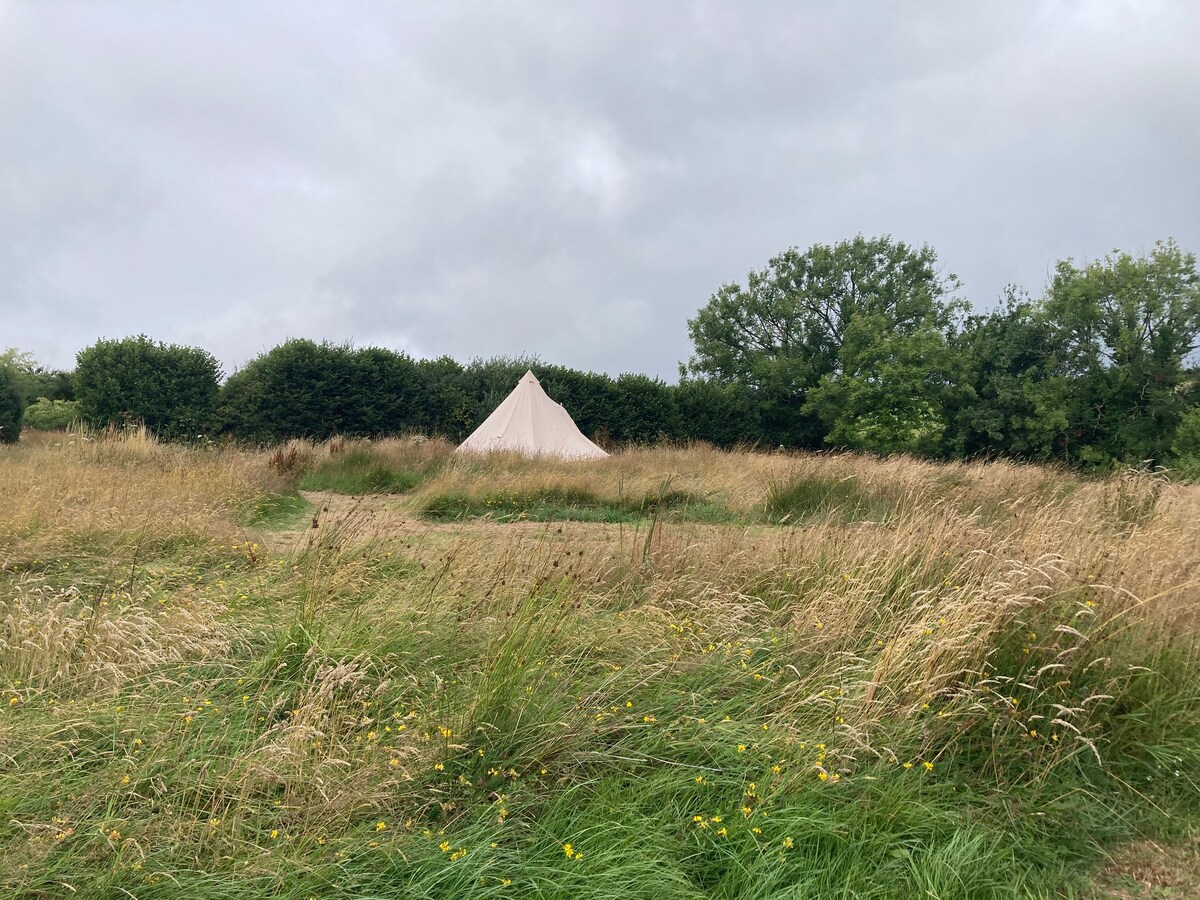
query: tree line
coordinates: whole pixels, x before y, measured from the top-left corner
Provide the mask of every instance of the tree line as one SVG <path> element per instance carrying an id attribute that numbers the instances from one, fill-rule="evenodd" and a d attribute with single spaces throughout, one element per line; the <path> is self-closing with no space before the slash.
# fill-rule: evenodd
<path id="1" fill-rule="evenodd" d="M 860 236 L 834 244 L 788 249 L 741 283 L 723 285 L 687 324 L 694 348 L 675 385 L 637 373 L 613 377 L 529 359 L 494 358 L 462 364 L 450 358 L 416 359 L 394 350 L 294 339 L 267 351 L 224 380 L 218 361 L 205 349 L 156 342 L 143 335 L 99 342 L 79 352 L 74 373 L 45 371 L 14 350 L 0 357 L 0 439 L 16 440 L 23 410 L 29 424 L 52 427 L 77 415 L 98 426 L 140 420 L 164 439 L 228 438 L 267 444 L 294 437 L 371 436 L 417 431 L 461 441 L 532 368 L 549 394 L 567 408 L 583 432 L 610 446 L 666 440 L 805 449 L 843 448 L 944 458 L 999 456 L 1093 466 L 1117 463 L 1173 465 L 1200 471 L 1200 386 L 1195 354 L 1200 341 L 1200 286 L 1195 257 L 1167 240 L 1140 257 L 1120 252 L 1084 265 L 1062 260 L 1039 298 L 1011 286 L 993 311 L 973 313 L 955 276 L 944 272 L 932 247 Z"/>

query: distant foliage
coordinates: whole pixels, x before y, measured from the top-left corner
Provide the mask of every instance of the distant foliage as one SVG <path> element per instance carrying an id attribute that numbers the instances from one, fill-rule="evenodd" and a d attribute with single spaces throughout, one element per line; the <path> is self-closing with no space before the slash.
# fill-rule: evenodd
<path id="1" fill-rule="evenodd" d="M 42 397 L 57 400 L 74 400 L 74 373 L 47 369 L 36 361 L 32 355 L 14 348 L 9 348 L 0 353 L 0 368 L 8 370 L 15 380 L 23 400 L 27 406 Z"/>
<path id="2" fill-rule="evenodd" d="M 681 424 L 674 390 L 660 380 L 637 374 L 622 374 L 615 382 L 616 402 L 614 406 L 615 415 L 610 430 L 614 439 L 623 443 L 649 444 L 678 435 Z"/>
<path id="3" fill-rule="evenodd" d="M 74 422 L 81 418 L 80 405 L 78 401 L 54 400 L 42 397 L 26 408 L 24 423 L 26 427 L 38 430 L 59 430 L 67 428 Z"/>
<path id="4" fill-rule="evenodd" d="M 1063 392 L 1060 409 L 1065 423 L 1058 448 L 1071 459 L 1091 464 L 1114 461 L 1155 463 L 1168 459 L 1175 429 L 1196 398 L 1195 379 L 1184 370 L 1188 359 L 1200 343 L 1200 282 L 1194 254 L 1185 254 L 1171 241 L 1158 243 L 1149 256 L 1135 257 L 1121 252 L 1081 268 L 1069 260 L 1059 263 L 1042 308 L 1055 337 L 1059 375 L 1070 382 L 1070 390 Z"/>
<path id="5" fill-rule="evenodd" d="M 0 443 L 13 444 L 19 440 L 21 431 L 25 405 L 20 389 L 18 379 L 12 370 L 6 367 L 0 366 Z"/>
<path id="6" fill-rule="evenodd" d="M 701 441 L 726 449 L 741 445 L 760 444 L 764 438 L 750 388 L 739 382 L 721 382 L 713 379 L 684 376 L 673 390 L 677 412 L 678 429 L 677 437 L 685 441 Z"/>
<path id="7" fill-rule="evenodd" d="M 419 408 L 414 415 L 414 424 L 419 424 L 424 431 L 441 435 L 455 442 L 461 441 L 474 429 L 477 416 L 476 405 L 467 389 L 464 376 L 464 366 L 447 356 L 431 360 L 419 360 L 416 365 L 420 388 L 419 399 Z"/>
<path id="8" fill-rule="evenodd" d="M 151 341 L 145 334 L 120 340 L 102 340 L 78 353 L 75 384 L 82 414 L 93 426 L 140 422 L 162 439 L 186 439 L 209 433 L 214 429 L 221 370 L 215 358 L 203 349 Z"/>
<path id="9" fill-rule="evenodd" d="M 258 442 L 274 442 L 296 437 L 324 439 L 336 434 L 351 436 L 378 436 L 423 426 L 421 374 L 413 360 L 405 354 L 378 348 L 356 349 L 348 346 L 295 338 L 254 359 L 230 378 L 222 392 L 221 415 L 225 429 L 240 439 Z"/>
<path id="10" fill-rule="evenodd" d="M 1175 436 L 1200 398 L 1194 357 L 1200 342 L 1200 284 L 1195 257 L 1168 240 L 1141 258 L 1120 252 L 1085 266 L 1062 260 L 1042 299 L 1032 301 L 1014 286 L 996 311 L 959 320 L 968 306 L 956 296 L 958 280 L 941 274 L 932 248 L 916 249 L 890 239 L 859 237 L 833 245 L 788 250 L 748 277 L 746 285 L 725 285 L 688 324 L 696 348 L 687 372 L 744 387 L 758 418 L 758 438 L 792 447 L 846 447 L 884 453 L 905 452 L 935 458 L 1001 455 L 1095 466 L 1179 464 L 1193 458 Z"/>
<path id="11" fill-rule="evenodd" d="M 932 449 L 927 422 L 916 435 L 890 424 L 940 406 L 953 383 L 955 365 L 944 347 L 955 317 L 965 304 L 953 296 L 959 285 L 954 275 L 941 276 L 935 251 L 927 246 L 915 248 L 886 236 L 871 239 L 860 236 L 831 245 L 816 244 L 804 251 L 794 247 L 771 259 L 765 269 L 749 273 L 745 285 L 723 285 L 688 324 L 695 349 L 687 371 L 724 382 L 740 382 L 751 390 L 763 438 L 773 444 L 815 448 L 827 445 L 920 451 Z M 864 436 L 856 419 L 873 415 L 877 421 Z"/>
<path id="12" fill-rule="evenodd" d="M 95 425 L 141 421 L 163 438 L 218 434 L 253 443 L 420 433 L 460 443 L 532 371 L 552 400 L 562 405 L 585 435 L 607 448 L 663 442 L 702 442 L 722 448 L 847 449 L 941 459 L 999 456 L 1105 469 L 1167 467 L 1186 477 L 1200 477 L 1200 282 L 1195 255 L 1166 240 L 1141 257 L 1119 252 L 1085 265 L 1061 260 L 1040 298 L 1011 285 L 995 309 L 972 315 L 955 276 L 946 272 L 933 248 L 860 235 L 832 244 L 786 249 L 740 283 L 722 285 L 687 324 L 695 348 L 675 385 L 635 372 L 614 377 L 523 357 L 413 359 L 401 351 L 299 339 L 287 341 L 252 360 L 218 388 L 221 370 L 206 350 L 156 343 L 144 336 L 98 343 L 79 354 L 76 373 L 49 371 L 18 349 L 0 352 L 0 363 L 34 427 L 60 427 L 77 412 Z"/>

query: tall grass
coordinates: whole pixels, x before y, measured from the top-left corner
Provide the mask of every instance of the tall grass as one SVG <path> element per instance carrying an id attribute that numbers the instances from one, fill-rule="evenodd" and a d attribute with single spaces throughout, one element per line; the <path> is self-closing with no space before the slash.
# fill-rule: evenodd
<path id="1" fill-rule="evenodd" d="M 639 451 L 576 467 L 513 459 L 457 460 L 445 446 L 399 441 L 365 449 L 400 470 L 426 472 L 424 481 L 400 497 L 329 498 L 288 531 L 248 527 L 245 511 L 287 494 L 305 472 L 352 449 L 299 444 L 284 453 L 164 448 L 141 435 L 0 450 L 0 563 L 0 896 L 158 897 L 1028 897 L 1083 893 L 1105 850 L 1142 837 L 1169 841 L 1196 824 L 1200 785 L 1200 662 L 1197 626 L 1200 490 L 1144 479 L 1087 482 L 1033 467 L 843 457 L 725 454 L 703 448 Z M 614 524 L 579 522 L 420 521 L 416 516 L 439 496 L 544 498 L 570 490 L 568 507 L 655 507 Z M 670 494 L 716 504 L 736 522 L 672 521 Z"/>

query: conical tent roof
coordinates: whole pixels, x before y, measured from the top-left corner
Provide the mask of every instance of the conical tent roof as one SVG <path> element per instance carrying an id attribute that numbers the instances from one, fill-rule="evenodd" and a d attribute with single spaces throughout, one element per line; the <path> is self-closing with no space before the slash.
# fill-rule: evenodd
<path id="1" fill-rule="evenodd" d="M 582 434 L 566 410 L 547 395 L 531 371 L 527 371 L 515 388 L 475 431 L 457 448 L 457 452 L 475 452 L 512 451 L 531 456 L 543 456 L 570 459 L 594 459 L 606 457 L 607 453 Z"/>

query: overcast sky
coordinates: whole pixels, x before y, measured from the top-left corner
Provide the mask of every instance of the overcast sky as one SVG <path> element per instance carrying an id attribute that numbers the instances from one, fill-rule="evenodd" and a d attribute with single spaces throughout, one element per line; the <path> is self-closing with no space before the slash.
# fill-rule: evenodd
<path id="1" fill-rule="evenodd" d="M 135 334 L 206 347 L 229 372 L 290 336 L 345 341 L 460 359 L 525 354 L 583 369 L 645 372 L 671 380 L 690 349 L 685 322 L 724 282 L 737 281 L 787 247 L 883 233 L 934 247 L 976 307 L 990 307 L 1009 281 L 1039 293 L 1055 260 L 1097 258 L 1116 248 L 1142 252 L 1167 235 L 1200 252 L 1200 2 L 1090 0 L 966 2 L 489 2 L 79 2 L 0 0 L 0 348 L 14 345 L 53 367 L 72 367 L 76 351 L 100 338 Z"/>

